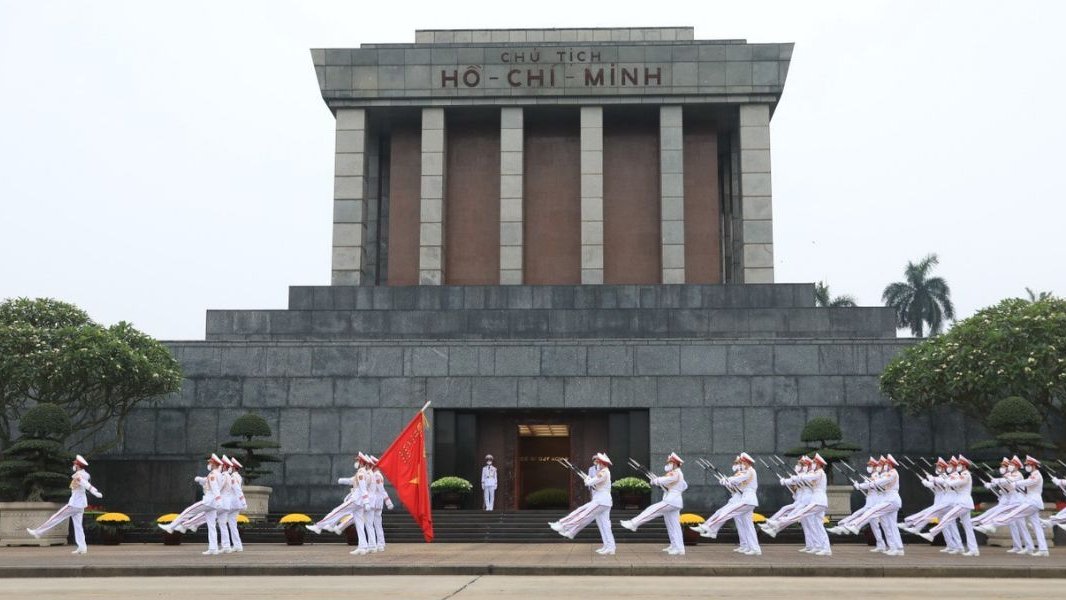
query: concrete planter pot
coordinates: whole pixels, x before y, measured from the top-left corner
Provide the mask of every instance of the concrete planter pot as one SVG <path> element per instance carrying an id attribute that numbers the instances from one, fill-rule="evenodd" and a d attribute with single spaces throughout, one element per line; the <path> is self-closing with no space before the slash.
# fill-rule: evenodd
<path id="1" fill-rule="evenodd" d="M 12 502 L 8 503 L 0 503 L 0 546 L 40 546 L 63 545 L 67 543 L 68 525 L 64 524 L 58 526 L 46 533 L 39 539 L 35 539 L 26 532 L 27 528 L 38 526 L 64 505 L 59 503 L 43 502 Z"/>
<path id="2" fill-rule="evenodd" d="M 852 514 L 851 503 L 851 496 L 854 489 L 851 485 L 829 485 L 826 490 L 828 505 L 826 516 L 832 520 Z"/>
<path id="3" fill-rule="evenodd" d="M 273 488 L 265 486 L 245 485 L 242 489 L 248 506 L 242 513 L 252 521 L 257 522 L 265 521 L 269 510 L 269 499 Z"/>

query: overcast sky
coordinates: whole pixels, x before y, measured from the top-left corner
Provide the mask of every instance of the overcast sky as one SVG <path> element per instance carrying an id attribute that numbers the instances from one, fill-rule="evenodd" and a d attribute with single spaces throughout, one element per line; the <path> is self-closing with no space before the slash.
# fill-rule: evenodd
<path id="1" fill-rule="evenodd" d="M 285 308 L 288 285 L 329 284 L 334 120 L 321 99 L 308 48 L 351 47 L 367 42 L 412 42 L 415 28 L 484 28 L 694 25 L 697 39 L 744 38 L 754 42 L 796 42 L 784 95 L 772 122 L 775 256 L 778 282 L 828 281 L 834 293 L 853 293 L 862 305 L 877 305 L 884 285 L 901 277 L 905 263 L 936 251 L 961 316 L 1030 288 L 1066 293 L 1066 209 L 1061 189 L 1066 121 L 1062 108 L 1066 59 L 1063 2 L 691 2 L 215 2 L 0 2 L 0 297 L 49 296 L 77 303 L 104 324 L 125 320 L 162 339 L 202 339 L 207 308 Z"/>

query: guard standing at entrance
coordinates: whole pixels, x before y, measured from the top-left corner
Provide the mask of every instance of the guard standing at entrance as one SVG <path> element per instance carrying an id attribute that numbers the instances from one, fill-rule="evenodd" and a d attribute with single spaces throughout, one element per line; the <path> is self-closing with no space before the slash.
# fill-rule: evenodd
<path id="1" fill-rule="evenodd" d="M 493 456 L 490 454 L 485 456 L 485 465 L 482 470 L 481 481 L 484 497 L 484 509 L 487 511 L 492 511 L 494 506 L 494 499 L 498 481 L 497 470 L 493 465 Z"/>

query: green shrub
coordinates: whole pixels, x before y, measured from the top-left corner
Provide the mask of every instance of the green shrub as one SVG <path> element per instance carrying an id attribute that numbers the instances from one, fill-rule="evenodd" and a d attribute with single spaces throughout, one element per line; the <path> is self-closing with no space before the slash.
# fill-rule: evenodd
<path id="1" fill-rule="evenodd" d="M 647 480 L 635 477 L 626 477 L 614 481 L 612 485 L 612 490 L 620 492 L 650 492 L 651 486 Z"/>
<path id="2" fill-rule="evenodd" d="M 1039 431 L 1042 419 L 1036 407 L 1029 401 L 1017 396 L 1012 396 L 999 401 L 995 404 L 990 412 L 986 421 L 987 427 L 996 434 L 1015 432 L 1032 432 Z"/>
<path id="3" fill-rule="evenodd" d="M 451 492 L 466 493 L 470 493 L 473 488 L 472 484 L 466 479 L 456 476 L 444 476 L 432 482 L 430 488 L 431 492 L 436 493 Z"/>
<path id="4" fill-rule="evenodd" d="M 540 509 L 545 508 L 563 508 L 569 506 L 569 495 L 567 491 L 559 488 L 545 488 L 528 494 L 525 499 L 527 507 Z"/>
<path id="5" fill-rule="evenodd" d="M 1007 448 L 1011 454 L 1031 453 L 1037 449 L 1051 448 L 1055 446 L 1045 441 L 1039 432 L 1042 422 L 1042 418 L 1037 408 L 1029 401 L 1021 397 L 1013 396 L 998 401 L 993 407 L 984 422 L 993 437 L 976 443 L 971 446 L 972 451 L 996 448 Z"/>
<path id="6" fill-rule="evenodd" d="M 826 417 L 816 417 L 808 421 L 805 425 L 800 438 L 802 442 L 808 443 L 826 441 L 824 442 L 838 441 L 842 439 L 843 435 L 840 427 L 833 419 Z"/>
<path id="7" fill-rule="evenodd" d="M 257 438 L 269 438 L 273 435 L 269 424 L 259 415 L 250 412 L 237 418 L 232 425 L 229 432 L 231 436 L 244 438 L 223 443 L 222 447 L 228 449 L 236 449 L 242 451 L 242 455 L 236 458 L 243 464 L 242 477 L 246 483 L 252 483 L 270 471 L 262 467 L 264 463 L 280 462 L 280 458 L 263 450 L 280 448 L 280 444 L 268 439 L 253 439 Z"/>
<path id="8" fill-rule="evenodd" d="M 23 435 L 5 450 L 3 459 L 0 463 L 0 499 L 7 501 L 56 501 L 64 499 L 69 493 L 71 455 L 64 449 L 64 441 L 70 432 L 70 421 L 64 411 L 53 404 L 41 403 L 27 410 L 20 421 L 19 428 Z"/>

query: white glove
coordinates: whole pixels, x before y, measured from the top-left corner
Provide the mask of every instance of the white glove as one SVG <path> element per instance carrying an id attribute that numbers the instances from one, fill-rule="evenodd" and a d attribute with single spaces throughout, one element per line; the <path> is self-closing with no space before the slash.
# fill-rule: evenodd
<path id="1" fill-rule="evenodd" d="M 393 502 L 389 501 L 385 503 L 388 510 L 393 510 L 394 508 Z"/>
<path id="2" fill-rule="evenodd" d="M 95 491 L 95 489 L 92 493 L 98 499 L 103 497 L 103 494 L 98 491 Z"/>

